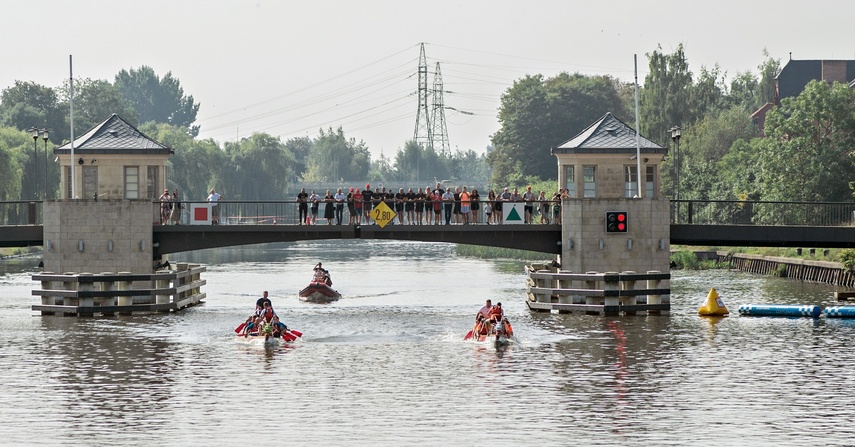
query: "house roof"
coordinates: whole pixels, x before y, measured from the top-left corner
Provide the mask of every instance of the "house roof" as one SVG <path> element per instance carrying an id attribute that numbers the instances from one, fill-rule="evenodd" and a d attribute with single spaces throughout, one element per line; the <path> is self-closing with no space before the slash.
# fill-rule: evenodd
<path id="1" fill-rule="evenodd" d="M 789 60 L 776 78 L 778 91 L 778 101 L 785 98 L 799 96 L 810 81 L 823 79 L 823 60 Z M 846 68 L 845 78 L 847 83 L 855 80 L 855 60 L 828 61 L 844 63 Z"/>
<path id="2" fill-rule="evenodd" d="M 149 138 L 118 115 L 112 114 L 108 119 L 97 125 L 83 135 L 74 140 L 74 149 L 76 154 L 156 154 L 169 155 L 175 153 L 172 149 Z M 53 150 L 55 154 L 71 154 L 71 142 Z"/>
<path id="3" fill-rule="evenodd" d="M 608 112 L 604 116 L 574 137 L 551 149 L 551 154 L 584 153 L 627 153 L 636 151 L 636 131 Z M 668 150 L 641 135 L 638 144 L 643 153 L 664 153 Z"/>

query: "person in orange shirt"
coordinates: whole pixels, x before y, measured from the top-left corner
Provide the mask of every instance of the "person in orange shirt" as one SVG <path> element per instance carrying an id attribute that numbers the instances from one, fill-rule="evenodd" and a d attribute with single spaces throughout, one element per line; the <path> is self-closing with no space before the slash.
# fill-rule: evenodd
<path id="1" fill-rule="evenodd" d="M 469 224 L 469 218 L 471 202 L 471 197 L 468 191 L 466 186 L 463 186 L 462 192 L 460 194 L 460 214 L 462 218 L 462 222 L 465 226 Z"/>

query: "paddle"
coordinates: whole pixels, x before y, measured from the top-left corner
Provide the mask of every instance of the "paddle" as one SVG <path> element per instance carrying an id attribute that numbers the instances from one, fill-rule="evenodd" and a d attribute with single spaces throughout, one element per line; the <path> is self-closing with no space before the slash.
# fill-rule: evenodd
<path id="1" fill-rule="evenodd" d="M 299 331 L 291 329 L 290 329 L 287 331 L 298 337 L 302 337 L 303 333 Z"/>
<path id="2" fill-rule="evenodd" d="M 244 322 L 241 324 L 236 328 L 235 329 L 235 333 L 239 333 L 238 334 L 245 328 L 246 324 L 246 322 Z"/>
<path id="3" fill-rule="evenodd" d="M 465 341 L 470 340 L 473 336 L 473 330 L 471 330 L 465 335 L 464 340 Z"/>

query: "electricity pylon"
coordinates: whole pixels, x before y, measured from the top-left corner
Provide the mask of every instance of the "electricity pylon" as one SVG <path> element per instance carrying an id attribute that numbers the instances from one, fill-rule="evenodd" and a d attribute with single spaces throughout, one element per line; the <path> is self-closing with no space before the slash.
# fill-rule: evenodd
<path id="1" fill-rule="evenodd" d="M 429 92 L 427 86 L 427 78 L 428 74 L 427 65 L 424 47 L 424 43 L 421 43 L 418 72 L 418 109 L 413 140 L 425 148 L 433 148 L 433 138 L 428 111 L 428 100 Z"/>
<path id="2" fill-rule="evenodd" d="M 432 93 L 433 97 L 432 124 L 433 124 L 432 131 L 433 148 L 441 153 L 446 155 L 450 153 L 450 147 L 448 139 L 447 129 L 444 110 L 445 110 L 443 95 L 443 82 L 439 63 L 437 61 Z"/>

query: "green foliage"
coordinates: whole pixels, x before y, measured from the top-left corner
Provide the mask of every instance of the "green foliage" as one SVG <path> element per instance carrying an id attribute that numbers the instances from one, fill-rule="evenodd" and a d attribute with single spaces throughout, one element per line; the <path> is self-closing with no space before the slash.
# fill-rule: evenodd
<path id="1" fill-rule="evenodd" d="M 762 199 L 772 201 L 845 201 L 851 197 L 848 182 L 854 169 L 852 154 L 855 143 L 855 90 L 850 89 L 846 84 L 836 83 L 832 85 L 824 81 L 811 81 L 798 97 L 783 99 L 781 107 L 771 110 L 767 116 L 765 128 L 767 137 L 759 144 L 759 163 L 762 168 Z"/>
<path id="2" fill-rule="evenodd" d="M 649 72 L 644 81 L 644 88 L 640 91 L 639 110 L 641 126 L 641 134 L 652 140 L 664 145 L 670 138 L 669 129 L 676 125 L 683 126 L 693 121 L 692 101 L 693 89 L 692 77 L 684 51 L 684 47 L 681 43 L 672 54 L 663 54 L 660 47 L 652 53 L 647 54 L 649 65 Z M 705 95 L 710 96 L 708 91 Z"/>
<path id="3" fill-rule="evenodd" d="M 456 249 L 458 256 L 494 260 L 498 259 L 517 260 L 540 261 L 549 256 L 543 253 L 537 252 L 495 247 L 480 246 L 461 244 L 457 244 Z"/>
<path id="4" fill-rule="evenodd" d="M 24 185 L 28 186 L 33 182 L 24 180 L 24 166 L 32 160 L 32 151 L 28 150 L 32 141 L 26 133 L 11 127 L 0 127 L 0 201 L 10 201 L 19 200 L 23 197 L 32 197 L 32 188 L 22 191 Z"/>
<path id="5" fill-rule="evenodd" d="M 840 251 L 837 256 L 836 259 L 843 264 L 846 270 L 851 271 L 855 266 L 855 250 L 850 249 L 846 249 Z"/>
<path id="6" fill-rule="evenodd" d="M 167 179 L 170 189 L 178 188 L 184 200 L 204 200 L 207 196 L 209 187 L 214 187 L 219 190 L 224 184 L 222 180 L 224 170 L 230 165 L 226 160 L 226 155 L 213 139 L 196 140 L 187 133 L 186 129 L 166 124 L 157 124 L 153 122 L 147 122 L 140 127 L 140 131 L 149 137 L 170 147 L 174 150 L 174 154 L 169 159 L 169 175 Z"/>
<path id="7" fill-rule="evenodd" d="M 731 148 L 737 141 L 750 139 L 754 132 L 750 117 L 740 108 L 735 106 L 715 114 L 706 115 L 694 125 L 683 129 L 683 138 L 680 146 L 681 172 L 681 198 L 705 200 L 712 199 L 736 199 L 729 187 L 739 183 L 742 179 L 729 179 L 725 182 L 722 176 L 727 176 L 727 172 L 721 169 L 720 161 L 729 154 Z M 663 176 L 663 191 L 667 194 L 674 190 L 672 177 Z M 673 170 L 674 157 L 669 157 L 663 164 L 662 170 L 669 173 Z"/>
<path id="8" fill-rule="evenodd" d="M 168 123 L 179 127 L 186 128 L 188 133 L 194 137 L 198 135 L 199 127 L 192 124 L 195 120 L 200 104 L 195 102 L 192 96 L 185 96 L 179 80 L 174 78 L 170 71 L 161 79 L 151 67 L 143 66 L 138 69 L 122 70 L 116 75 L 114 84 L 123 99 L 134 108 L 141 122 L 153 121 L 159 123 Z"/>
<path id="9" fill-rule="evenodd" d="M 353 139 L 346 139 L 342 127 L 334 131 L 331 127 L 328 131 L 320 130 L 320 135 L 313 143 L 306 163 L 307 169 L 303 176 L 303 181 L 317 182 L 360 181 L 366 179 L 370 166 L 370 154 L 364 142 L 357 142 Z"/>
<path id="10" fill-rule="evenodd" d="M 435 179 L 439 181 L 452 178 L 452 172 L 448 157 L 437 153 L 432 147 L 425 148 L 414 140 L 410 140 L 405 143 L 404 148 L 397 152 L 394 163 L 394 174 L 390 166 L 384 180 L 396 180 L 416 185 L 418 181 L 425 179 Z"/>
<path id="11" fill-rule="evenodd" d="M 294 162 L 293 154 L 287 151 L 278 137 L 274 137 L 268 134 L 256 133 L 250 137 L 241 139 L 238 143 L 226 143 L 224 148 L 227 161 L 226 168 L 221 171 L 222 184 L 217 187 L 210 185 L 233 200 L 275 200 L 290 196 L 287 192 L 290 179 L 294 178 L 295 174 L 292 169 Z"/>
<path id="12" fill-rule="evenodd" d="M 13 127 L 22 130 L 34 127 L 49 129 L 54 140 L 61 141 L 69 135 L 69 127 L 66 123 L 65 111 L 59 101 L 58 94 L 54 89 L 30 82 L 15 81 L 14 86 L 4 89 L 0 95 L 0 125 Z"/>
<path id="13" fill-rule="evenodd" d="M 74 79 L 74 133 L 75 139 L 114 114 L 118 115 L 134 126 L 139 126 L 138 114 L 127 101 L 122 98 L 118 89 L 107 80 L 94 80 L 88 79 Z M 69 91 L 67 86 L 63 86 L 59 90 L 63 103 L 61 107 L 65 110 L 69 110 Z M 67 122 L 65 128 L 70 127 Z"/>
<path id="14" fill-rule="evenodd" d="M 702 270 L 728 268 L 727 263 L 720 263 L 714 260 L 701 260 L 691 251 L 677 251 L 670 254 L 671 269 L 696 270 Z"/>
<path id="15" fill-rule="evenodd" d="M 565 72 L 547 80 L 541 75 L 530 75 L 518 81 L 502 95 L 498 118 L 501 128 L 491 137 L 495 148 L 488 160 L 493 172 L 491 180 L 494 184 L 518 183 L 519 179 L 513 178 L 514 174 L 525 176 L 533 175 L 542 179 L 556 178 L 555 158 L 550 153 L 550 148 L 570 139 L 608 111 L 622 119 L 628 115 L 625 98 L 621 93 L 619 83 L 609 76 L 586 76 L 578 73 L 571 75 Z"/>

